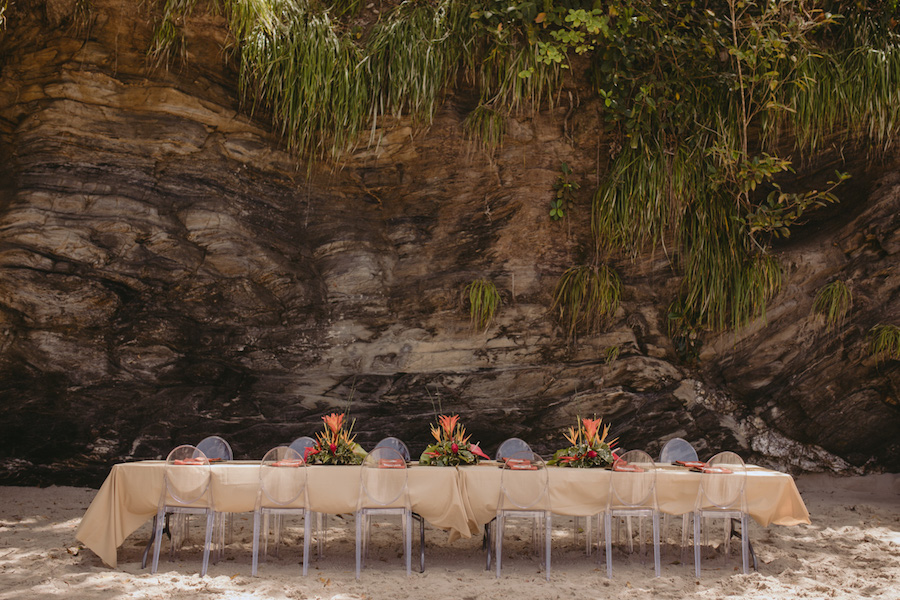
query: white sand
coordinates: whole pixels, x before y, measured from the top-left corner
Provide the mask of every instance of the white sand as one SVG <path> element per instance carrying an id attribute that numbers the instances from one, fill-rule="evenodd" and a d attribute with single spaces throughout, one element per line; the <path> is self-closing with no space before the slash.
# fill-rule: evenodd
<path id="1" fill-rule="evenodd" d="M 445 532 L 427 528 L 426 573 L 405 576 L 396 526 L 389 524 L 376 528 L 370 560 L 359 582 L 354 577 L 353 519 L 331 518 L 325 557 L 317 560 L 312 556 L 309 577 L 300 576 L 298 537 L 292 531 L 280 557 L 260 564 L 260 577 L 250 577 L 250 519 L 244 514 L 235 518 L 234 541 L 226 550 L 226 558 L 201 579 L 198 575 L 202 552 L 192 543 L 181 549 L 172 563 L 165 554 L 156 576 L 140 568 L 141 551 L 149 533 L 149 524 L 128 538 L 119 550 L 119 569 L 109 569 L 89 550 L 80 548 L 73 535 L 95 491 L 69 487 L 33 488 L 0 487 L 0 600 L 62 597 L 112 600 L 126 597 L 170 599 L 205 597 L 223 598 L 422 599 L 483 599 L 610 598 L 647 599 L 686 598 L 732 599 L 861 598 L 900 600 L 900 474 L 845 478 L 802 476 L 797 482 L 812 518 L 812 526 L 762 528 L 753 523 L 751 536 L 759 557 L 759 572 L 741 575 L 737 543 L 727 564 L 721 554 L 704 559 L 702 578 L 696 580 L 690 553 L 682 565 L 678 549 L 671 543 L 664 549 L 662 578 L 653 578 L 652 560 L 614 550 L 613 579 L 606 579 L 605 565 L 596 564 L 602 553 L 584 554 L 583 536 L 573 541 L 572 520 L 560 517 L 554 521 L 551 581 L 547 582 L 530 547 L 530 531 L 522 528 L 507 535 L 501 579 L 485 571 L 480 539 L 461 540 L 449 545 Z M 193 525 L 193 541 L 201 537 L 201 526 Z M 671 519 L 672 540 L 681 519 Z"/>

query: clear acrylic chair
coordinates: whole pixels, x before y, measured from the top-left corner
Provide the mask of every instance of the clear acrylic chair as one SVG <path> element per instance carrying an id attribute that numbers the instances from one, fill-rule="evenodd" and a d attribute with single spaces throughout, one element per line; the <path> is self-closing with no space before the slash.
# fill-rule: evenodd
<path id="1" fill-rule="evenodd" d="M 229 443 L 222 437 L 213 435 L 205 438 L 196 445 L 197 449 L 204 453 L 211 463 L 233 460 L 233 452 Z M 217 562 L 224 554 L 224 547 L 226 542 L 231 543 L 233 527 L 233 517 L 231 513 L 222 513 L 216 512 L 214 537 L 216 549 L 213 561 Z M 178 524 L 187 533 L 188 517 L 184 516 L 183 523 Z M 228 540 L 225 536 L 227 530 Z M 175 518 L 181 519 L 181 516 Z M 226 520 L 228 521 L 226 529 Z"/>
<path id="2" fill-rule="evenodd" d="M 301 436 L 290 443 L 289 447 L 299 453 L 305 462 L 308 458 L 306 448 L 315 448 L 317 444 L 316 440 L 309 436 Z"/>
<path id="3" fill-rule="evenodd" d="M 309 516 L 315 517 L 314 523 L 316 528 L 315 535 L 317 542 L 317 554 L 320 559 L 322 557 L 325 539 L 325 532 L 327 529 L 327 515 L 323 513 L 318 513 L 311 511 Z M 292 441 L 289 447 L 299 453 L 306 463 L 308 460 L 308 448 L 315 448 L 318 442 L 313 438 L 309 436 L 301 436 Z M 276 537 L 276 545 L 278 541 Z"/>
<path id="4" fill-rule="evenodd" d="M 361 469 L 359 497 L 356 515 L 356 578 L 360 578 L 364 556 L 368 553 L 369 524 L 371 516 L 389 516 L 396 515 L 401 517 L 404 553 L 407 575 L 411 574 L 412 519 L 408 485 L 408 475 L 405 458 L 396 450 L 388 447 L 374 448 L 366 457 Z"/>
<path id="5" fill-rule="evenodd" d="M 375 448 L 387 447 L 397 450 L 407 462 L 410 461 L 410 452 L 407 445 L 401 439 L 391 436 L 384 438 L 377 443 Z M 424 551 L 425 543 L 425 522 L 423 517 L 416 512 L 412 512 L 412 518 L 419 523 L 420 539 L 420 572 L 424 572 L 425 568 L 425 555 Z"/>
<path id="6" fill-rule="evenodd" d="M 607 570 L 608 577 L 612 578 L 612 517 L 648 517 L 652 518 L 652 539 L 654 554 L 655 576 L 660 577 L 660 551 L 659 534 L 660 528 L 656 489 L 656 470 L 652 458 L 646 452 L 639 450 L 632 450 L 621 455 L 621 460 L 615 463 L 611 474 L 607 508 L 604 514 L 604 524 Z M 643 555 L 643 539 L 642 532 L 639 527 L 638 535 Z M 628 532 L 629 547 L 632 543 L 630 526 Z"/>
<path id="7" fill-rule="evenodd" d="M 496 575 L 499 579 L 501 573 L 502 549 L 506 520 L 512 518 L 521 518 L 533 520 L 533 539 L 544 559 L 545 576 L 549 581 L 551 565 L 551 537 L 552 515 L 550 508 L 549 489 L 549 475 L 542 457 L 528 450 L 513 453 L 507 456 L 501 474 L 500 494 L 494 526 Z"/>
<path id="8" fill-rule="evenodd" d="M 233 460 L 233 452 L 231 446 L 226 440 L 219 436 L 208 436 L 202 440 L 196 445 L 197 449 L 204 453 L 210 462 L 223 461 L 228 461 Z"/>
<path id="9" fill-rule="evenodd" d="M 164 475 L 164 483 L 158 506 L 157 514 L 154 520 L 154 549 L 151 573 L 157 573 L 163 526 L 167 514 L 197 514 L 206 516 L 206 527 L 201 577 L 206 575 L 208 567 L 215 515 L 214 506 L 210 484 L 211 475 L 208 458 L 193 445 L 182 445 L 171 451 L 167 457 Z"/>
<path id="10" fill-rule="evenodd" d="M 286 515 L 298 515 L 303 517 L 304 525 L 302 575 L 308 575 L 308 554 L 311 531 L 307 492 L 307 474 L 305 462 L 297 451 L 287 446 L 279 446 L 267 452 L 261 462 L 259 475 L 260 487 L 254 513 L 252 564 L 251 574 L 256 577 L 258 568 L 260 529 L 260 521 L 264 523 L 262 532 L 268 545 L 268 516 L 275 516 L 275 528 L 276 552 L 280 538 L 282 517 Z"/>
<path id="11" fill-rule="evenodd" d="M 520 438 L 513 437 L 506 440 L 500 444 L 495 455 L 495 460 L 502 462 L 511 455 L 520 452 L 531 452 L 531 448 L 529 444 Z M 483 540 L 482 546 L 486 553 L 486 570 L 490 570 L 492 558 L 492 530 L 494 519 L 484 525 Z"/>
<path id="12" fill-rule="evenodd" d="M 696 451 L 691 444 L 682 438 L 677 437 L 669 440 L 665 443 L 661 450 L 659 460 L 660 463 L 673 463 L 677 461 L 691 462 L 700 460 Z M 685 548 L 688 546 L 688 534 L 690 527 L 690 513 L 685 513 L 682 517 L 682 538 L 681 542 L 682 556 L 682 561 Z M 662 532 L 664 532 L 664 536 L 668 541 L 668 527 L 669 515 L 667 514 L 663 516 Z"/>
<path id="13" fill-rule="evenodd" d="M 694 514 L 694 556 L 696 577 L 700 577 L 701 544 L 700 537 L 702 519 L 725 519 L 725 559 L 728 559 L 733 520 L 739 520 L 741 524 L 742 565 L 744 575 L 749 572 L 750 547 L 749 540 L 749 515 L 747 511 L 745 491 L 746 479 L 746 467 L 742 458 L 733 452 L 727 451 L 717 454 L 709 460 L 700 477 L 699 491 Z"/>
<path id="14" fill-rule="evenodd" d="M 665 443 L 661 450 L 659 461 L 661 463 L 673 463 L 676 461 L 698 461 L 698 454 L 691 444 L 682 438 L 677 437 L 669 440 Z"/>
<path id="15" fill-rule="evenodd" d="M 375 448 L 386 447 L 392 448 L 398 451 L 403 456 L 404 460 L 409 461 L 410 459 L 410 452 L 406 444 L 401 440 L 393 436 L 389 436 L 382 439 L 376 444 Z"/>
<path id="16" fill-rule="evenodd" d="M 513 437 L 506 440 L 499 446 L 495 456 L 496 460 L 502 461 L 514 454 L 521 452 L 531 452 L 531 448 L 529 444 L 520 438 Z"/>

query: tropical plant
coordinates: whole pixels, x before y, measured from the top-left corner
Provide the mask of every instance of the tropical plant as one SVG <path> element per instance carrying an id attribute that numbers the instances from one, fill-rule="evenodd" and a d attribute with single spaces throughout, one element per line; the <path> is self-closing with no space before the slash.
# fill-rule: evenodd
<path id="1" fill-rule="evenodd" d="M 678 298 L 680 319 L 696 331 L 739 327 L 765 315 L 765 304 L 779 289 L 781 276 L 771 241 L 787 236 L 820 206 L 837 200 L 834 189 L 846 176 L 842 174 L 824 190 L 791 189 L 789 156 L 805 157 L 830 145 L 865 141 L 865 148 L 886 150 L 900 132 L 900 9 L 896 0 L 839 0 L 812 4 L 798 0 L 719 0 L 661 3 L 654 0 L 553 0 L 513 3 L 502 0 L 406 0 L 360 32 L 350 16 L 355 0 L 322 3 L 309 0 L 213 0 L 227 18 L 240 68 L 239 88 L 248 106 L 266 110 L 291 149 L 312 157 L 338 156 L 362 143 L 366 129 L 373 144 L 381 117 L 407 115 L 427 125 L 446 89 L 459 80 L 474 85 L 480 107 L 467 122 L 467 132 L 489 146 L 500 143 L 499 116 L 528 107 L 535 110 L 555 104 L 565 72 L 587 77 L 600 103 L 613 158 L 592 199 L 591 222 L 595 247 L 635 254 L 662 245 L 684 277 Z M 187 55 L 181 25 L 198 0 L 159 0 L 161 17 L 150 55 L 163 64 Z M 553 217 L 571 214 L 556 198 Z"/>
<path id="2" fill-rule="evenodd" d="M 565 217 L 566 213 L 574 209 L 577 190 L 580 189 L 580 184 L 572 180 L 573 172 L 566 162 L 561 162 L 561 172 L 553 186 L 555 193 L 555 197 L 551 202 L 550 217 L 554 220 L 558 220 Z"/>
<path id="3" fill-rule="evenodd" d="M 551 309 L 565 329 L 568 337 L 574 338 L 577 331 L 596 332 L 618 309 L 621 292 L 621 285 L 617 273 L 608 265 L 583 265 L 568 268 L 560 278 L 553 293 L 554 300 Z"/>
<path id="4" fill-rule="evenodd" d="M 504 115 L 488 106 L 480 103 L 464 120 L 463 127 L 468 137 L 479 144 L 483 150 L 490 153 L 501 145 L 506 129 L 506 119 Z"/>
<path id="5" fill-rule="evenodd" d="M 876 357 L 876 363 L 880 361 L 895 360 L 900 360 L 900 327 L 890 324 L 878 324 L 871 329 L 869 333 L 869 344 L 868 349 L 870 354 Z"/>
<path id="6" fill-rule="evenodd" d="M 438 418 L 438 424 L 431 427 L 431 433 L 436 442 L 429 445 L 422 454 L 419 460 L 420 465 L 429 466 L 457 466 L 463 464 L 477 464 L 480 458 L 489 459 L 487 455 L 483 453 L 478 444 L 470 443 L 464 427 L 458 424 L 459 415 L 447 416 L 442 414 Z"/>
<path id="7" fill-rule="evenodd" d="M 333 413 L 322 417 L 325 425 L 324 431 L 317 434 L 317 442 L 315 447 L 308 450 L 304 459 L 311 464 L 350 465 L 361 464 L 367 454 L 355 440 L 352 431 L 355 420 L 345 431 L 344 426 L 345 414 Z"/>
<path id="8" fill-rule="evenodd" d="M 619 356 L 620 352 L 619 346 L 610 346 L 604 351 L 604 355 L 605 363 L 608 364 L 615 362 Z"/>
<path id="9" fill-rule="evenodd" d="M 485 279 L 475 279 L 464 288 L 464 298 L 468 303 L 470 319 L 472 326 L 477 329 L 487 329 L 492 322 L 501 304 L 501 296 L 494 283 Z"/>
<path id="10" fill-rule="evenodd" d="M 555 466 L 584 468 L 605 467 L 612 465 L 615 459 L 613 449 L 616 444 L 616 440 L 607 441 L 609 430 L 609 424 L 600 429 L 602 418 L 588 419 L 576 418 L 577 425 L 568 429 L 564 435 L 570 446 L 557 450 L 547 464 Z"/>
<path id="11" fill-rule="evenodd" d="M 836 280 L 818 289 L 813 305 L 813 311 L 823 317 L 829 328 L 839 326 L 850 312 L 853 302 L 852 293 L 848 285 L 840 280 Z"/>

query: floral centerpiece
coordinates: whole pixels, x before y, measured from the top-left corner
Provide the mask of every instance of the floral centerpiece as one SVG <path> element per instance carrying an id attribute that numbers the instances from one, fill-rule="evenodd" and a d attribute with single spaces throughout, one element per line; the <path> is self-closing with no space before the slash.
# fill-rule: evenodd
<path id="1" fill-rule="evenodd" d="M 333 413 L 322 417 L 325 424 L 325 430 L 317 434 L 316 446 L 306 449 L 304 459 L 310 464 L 347 465 L 354 465 L 361 464 L 365 458 L 367 453 L 354 440 L 352 434 L 353 422 L 348 429 L 344 430 L 345 414 Z"/>
<path id="2" fill-rule="evenodd" d="M 458 424 L 459 416 L 454 414 L 451 418 L 442 414 L 438 418 L 439 424 L 431 426 L 431 432 L 436 441 L 425 449 L 419 460 L 420 465 L 441 466 L 452 466 L 472 464 L 477 464 L 480 458 L 489 459 L 483 452 L 477 444 L 468 442 L 470 436 L 466 436 L 464 427 Z"/>
<path id="3" fill-rule="evenodd" d="M 578 418 L 576 427 L 570 427 L 564 435 L 571 446 L 557 450 L 547 464 L 566 467 L 578 467 L 582 468 L 605 467 L 612 465 L 616 459 L 613 449 L 617 440 L 606 441 L 609 430 L 609 424 L 602 427 L 602 434 L 600 429 L 602 418 L 593 419 L 585 418 Z"/>

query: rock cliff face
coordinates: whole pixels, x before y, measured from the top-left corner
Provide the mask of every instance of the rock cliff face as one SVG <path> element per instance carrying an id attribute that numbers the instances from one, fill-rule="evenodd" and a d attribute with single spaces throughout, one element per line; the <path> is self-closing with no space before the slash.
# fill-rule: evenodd
<path id="1" fill-rule="evenodd" d="M 562 444 L 560 429 L 579 415 L 602 414 L 624 446 L 657 452 L 661 441 L 677 435 L 693 441 L 702 455 L 733 448 L 754 462 L 797 470 L 900 469 L 900 372 L 897 361 L 875 361 L 866 351 L 866 333 L 876 323 L 900 323 L 900 181 L 895 164 L 868 166 L 862 157 L 851 165 L 857 180 L 840 208 L 810 224 L 781 249 L 786 288 L 771 304 L 767 318 L 742 332 L 704 339 L 699 361 L 683 365 L 666 332 L 666 309 L 679 283 L 663 252 L 617 262 L 625 287 L 622 307 L 606 332 L 568 344 L 548 313 L 553 285 L 565 268 L 584 259 L 585 217 L 561 225 L 547 219 L 548 205 L 561 160 L 573 166 L 585 192 L 595 185 L 609 152 L 600 135 L 597 105 L 573 89 L 554 110 L 512 119 L 501 150 L 489 157 L 463 138 L 461 123 L 472 103 L 463 89 L 447 98 L 427 131 L 399 122 L 379 131 L 380 144 L 355 153 L 342 168 L 304 164 L 284 152 L 263 115 L 249 116 L 240 103 L 234 72 L 220 49 L 228 34 L 221 17 L 197 15 L 186 24 L 188 62 L 167 71 L 147 67 L 151 19 L 123 0 L 94 0 L 90 24 L 73 17 L 75 0 L 17 1 L 0 44 L 0 186 L 0 482 L 98 483 L 115 461 L 162 456 L 177 443 L 195 443 L 210 433 L 227 437 L 240 457 L 259 457 L 270 447 L 319 430 L 323 413 L 350 408 L 361 443 L 368 448 L 384 435 L 398 435 L 420 453 L 436 410 L 459 414 L 488 451 L 506 437 L 521 436 L 546 453 Z M 501 290 L 504 303 L 497 321 L 484 333 L 472 330 L 460 302 L 462 287 L 477 277 L 491 278 Z M 853 314 L 844 326 L 830 331 L 810 313 L 815 290 L 835 277 L 849 281 L 855 294 Z M 608 348 L 620 350 L 615 361 L 605 360 Z M 587 192 L 576 212 L 589 210 Z"/>

